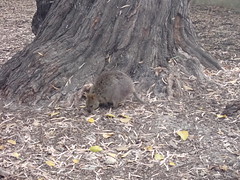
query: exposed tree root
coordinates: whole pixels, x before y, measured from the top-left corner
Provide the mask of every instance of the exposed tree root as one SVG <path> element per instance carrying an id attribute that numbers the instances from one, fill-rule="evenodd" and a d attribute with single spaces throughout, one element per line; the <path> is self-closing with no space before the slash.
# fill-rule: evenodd
<path id="1" fill-rule="evenodd" d="M 193 56 L 197 57 L 198 59 L 205 67 L 214 69 L 218 70 L 222 69 L 218 62 L 205 51 L 201 49 L 199 45 L 194 41 L 194 38 L 186 34 L 192 34 L 185 28 L 188 27 L 189 21 L 188 23 L 187 19 L 183 18 L 181 14 L 178 14 L 175 19 L 174 30 L 174 36 L 177 46 L 190 55 Z"/>

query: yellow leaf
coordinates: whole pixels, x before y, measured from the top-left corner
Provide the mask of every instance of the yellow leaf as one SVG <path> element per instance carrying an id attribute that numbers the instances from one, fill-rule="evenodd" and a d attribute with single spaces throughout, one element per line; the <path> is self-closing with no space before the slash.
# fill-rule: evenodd
<path id="1" fill-rule="evenodd" d="M 221 115 L 219 114 L 218 113 L 217 118 L 227 118 L 227 115 Z"/>
<path id="2" fill-rule="evenodd" d="M 154 155 L 154 159 L 157 160 L 163 160 L 164 158 L 164 156 L 160 154 L 158 154 L 158 153 Z"/>
<path id="3" fill-rule="evenodd" d="M 78 164 L 80 160 L 78 159 L 72 159 L 73 163 Z"/>
<path id="4" fill-rule="evenodd" d="M 5 147 L 2 145 L 0 145 L 0 150 L 3 150 Z"/>
<path id="5" fill-rule="evenodd" d="M 55 166 L 55 163 L 53 161 L 49 160 L 45 162 L 48 166 L 53 167 L 51 166 Z"/>
<path id="6" fill-rule="evenodd" d="M 149 151 L 153 151 L 153 147 L 152 146 L 148 146 L 144 148 L 146 149 L 144 150 Z"/>
<path id="7" fill-rule="evenodd" d="M 16 152 L 15 152 L 11 154 L 13 155 L 11 156 L 18 158 L 20 157 L 20 154 Z"/>
<path id="8" fill-rule="evenodd" d="M 126 123 L 130 122 L 131 119 L 132 118 L 126 115 L 121 114 L 117 116 L 121 118 L 119 119 L 122 123 Z"/>
<path id="9" fill-rule="evenodd" d="M 111 114 L 106 114 L 104 115 L 108 118 L 115 118 L 115 115 Z"/>
<path id="10" fill-rule="evenodd" d="M 82 109 L 84 108 L 87 107 L 82 105 L 78 107 Z"/>
<path id="11" fill-rule="evenodd" d="M 100 146 L 91 146 L 89 149 L 90 151 L 95 152 L 99 152 L 103 150 Z"/>
<path id="12" fill-rule="evenodd" d="M 118 117 L 125 118 L 130 118 L 130 117 L 126 115 L 121 114 L 119 115 L 118 116 Z"/>
<path id="13" fill-rule="evenodd" d="M 120 118 L 119 120 L 123 123 L 129 123 L 131 119 L 132 118 Z"/>
<path id="14" fill-rule="evenodd" d="M 16 141 L 14 140 L 8 140 L 7 142 L 11 144 L 16 145 Z"/>
<path id="15" fill-rule="evenodd" d="M 112 153 L 108 153 L 109 156 L 116 158 L 117 156 L 117 154 Z"/>
<path id="16" fill-rule="evenodd" d="M 189 135 L 188 131 L 178 131 L 177 133 L 181 138 L 182 140 L 186 140 L 187 139 Z"/>
<path id="17" fill-rule="evenodd" d="M 50 117 L 51 117 L 55 116 L 61 113 L 59 112 L 54 112 L 56 111 L 49 113 Z"/>
<path id="18" fill-rule="evenodd" d="M 103 133 L 103 137 L 106 138 L 108 138 L 114 135 L 114 133 Z"/>
<path id="19" fill-rule="evenodd" d="M 94 118 L 89 118 L 87 121 L 90 123 L 94 123 L 95 122 Z"/>
<path id="20" fill-rule="evenodd" d="M 170 166 L 174 166 L 177 165 L 173 162 L 169 162 L 169 163 Z"/>

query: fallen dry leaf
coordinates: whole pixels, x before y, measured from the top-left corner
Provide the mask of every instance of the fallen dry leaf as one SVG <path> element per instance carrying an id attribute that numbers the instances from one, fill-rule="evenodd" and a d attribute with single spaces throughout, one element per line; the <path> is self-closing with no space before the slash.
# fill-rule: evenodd
<path id="1" fill-rule="evenodd" d="M 117 154 L 111 153 L 107 153 L 107 155 L 108 155 L 115 158 L 117 157 Z"/>
<path id="2" fill-rule="evenodd" d="M 114 135 L 114 133 L 103 133 L 102 135 L 105 139 L 110 137 Z"/>
<path id="3" fill-rule="evenodd" d="M 223 115 L 219 114 L 218 113 L 217 118 L 227 118 L 227 115 Z"/>
<path id="4" fill-rule="evenodd" d="M 20 156 L 20 154 L 16 152 L 15 152 L 11 154 L 13 157 L 19 158 Z"/>
<path id="5" fill-rule="evenodd" d="M 163 160 L 164 158 L 164 156 L 160 154 L 156 153 L 154 156 L 154 159 L 157 160 Z"/>
<path id="6" fill-rule="evenodd" d="M 123 114 L 119 114 L 118 117 L 123 118 L 131 118 L 128 116 Z"/>
<path id="7" fill-rule="evenodd" d="M 87 121 L 90 123 L 94 123 L 95 122 L 94 118 L 89 118 Z"/>
<path id="8" fill-rule="evenodd" d="M 186 141 L 189 135 L 188 131 L 178 131 L 177 133 L 181 138 L 181 139 L 185 141 L 185 139 Z"/>
<path id="9" fill-rule="evenodd" d="M 237 84 L 235 83 L 239 80 L 237 79 L 235 79 L 231 81 L 228 81 L 228 83 L 235 84 Z"/>
<path id="10" fill-rule="evenodd" d="M 73 163 L 78 164 L 80 160 L 78 159 L 72 159 Z"/>
<path id="11" fill-rule="evenodd" d="M 129 123 L 131 119 L 132 118 L 119 118 L 119 120 L 123 123 Z"/>
<path id="12" fill-rule="evenodd" d="M 169 162 L 169 165 L 171 166 L 175 166 L 177 165 L 173 162 Z"/>
<path id="13" fill-rule="evenodd" d="M 55 110 L 60 110 L 64 108 L 57 106 L 59 107 L 54 107 Z"/>
<path id="14" fill-rule="evenodd" d="M 144 148 L 146 151 L 153 151 L 153 147 L 152 146 L 148 146 Z"/>
<path id="15" fill-rule="evenodd" d="M 16 141 L 14 140 L 10 140 L 12 139 L 6 141 L 11 144 L 16 145 Z"/>
<path id="16" fill-rule="evenodd" d="M 228 166 L 227 165 L 223 165 L 219 167 L 221 170 L 226 171 L 228 170 Z"/>
<path id="17" fill-rule="evenodd" d="M 40 56 L 44 56 L 41 52 L 37 52 Z"/>
<path id="18" fill-rule="evenodd" d="M 120 156 L 123 158 L 125 158 L 130 152 L 129 150 L 128 152 Z"/>
<path id="19" fill-rule="evenodd" d="M 111 114 L 106 114 L 104 115 L 108 118 L 115 118 L 115 115 Z"/>
<path id="20" fill-rule="evenodd" d="M 51 117 L 55 116 L 61 113 L 59 112 L 54 112 L 56 111 L 49 113 L 50 117 Z"/>
<path id="21" fill-rule="evenodd" d="M 95 152 L 99 152 L 103 150 L 100 146 L 91 146 L 89 149 L 90 151 Z"/>
<path id="22" fill-rule="evenodd" d="M 55 166 L 55 163 L 53 161 L 49 160 L 45 162 L 47 165 L 51 167 Z"/>
<path id="23" fill-rule="evenodd" d="M 188 91 L 192 91 L 194 90 L 190 87 L 186 85 L 183 85 L 184 90 Z"/>

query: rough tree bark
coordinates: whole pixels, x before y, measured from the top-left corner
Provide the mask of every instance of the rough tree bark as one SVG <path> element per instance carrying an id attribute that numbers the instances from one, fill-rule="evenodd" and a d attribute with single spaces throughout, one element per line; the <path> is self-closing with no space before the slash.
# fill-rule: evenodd
<path id="1" fill-rule="evenodd" d="M 201 65 L 214 69 L 222 69 L 217 61 L 206 52 L 196 43 L 196 39 L 191 21 L 189 17 L 189 8 L 190 0 L 120 0 L 116 1 L 110 0 L 47 0 L 41 1 L 37 0 L 38 9 L 33 19 L 32 26 L 36 37 L 33 42 L 22 51 L 18 53 L 3 66 L 0 71 L 0 87 L 2 95 L 8 98 L 27 103 L 47 102 L 56 103 L 60 101 L 71 104 L 78 91 L 87 83 L 92 81 L 93 77 L 105 70 L 119 69 L 130 75 L 133 79 L 138 81 L 142 89 L 150 90 L 156 94 L 167 92 L 169 98 L 179 94 L 186 79 L 190 76 L 196 77 L 196 81 L 204 80 Z"/>
<path id="2" fill-rule="evenodd" d="M 42 23 L 44 20 L 51 6 L 54 1 L 50 0 L 36 0 L 37 10 L 34 15 L 32 21 L 32 32 L 36 35 L 39 28 L 40 30 Z"/>

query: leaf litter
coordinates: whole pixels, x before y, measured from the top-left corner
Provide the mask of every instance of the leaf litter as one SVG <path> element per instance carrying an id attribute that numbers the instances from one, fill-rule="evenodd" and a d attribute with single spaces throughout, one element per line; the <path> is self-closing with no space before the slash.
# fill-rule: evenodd
<path id="1" fill-rule="evenodd" d="M 185 90 L 189 92 L 189 97 L 185 99 L 174 99 L 170 101 L 164 98 L 160 100 L 149 97 L 147 106 L 134 103 L 128 103 L 110 113 L 105 109 L 98 111 L 94 119 L 99 119 L 93 123 L 86 122 L 87 114 L 83 109 L 68 109 L 64 108 L 50 109 L 40 107 L 35 109 L 23 106 L 6 106 L 0 114 L 1 118 L 0 135 L 0 177 L 16 179 L 142 179 L 237 179 L 240 175 L 239 151 L 240 147 L 239 141 L 240 137 L 239 110 L 231 116 L 219 117 L 226 106 L 239 99 L 240 76 L 239 49 L 240 45 L 239 22 L 239 13 L 224 8 L 195 6 L 192 11 L 193 21 L 200 44 L 208 51 L 221 61 L 224 70 L 218 71 L 205 70 L 205 74 L 215 83 L 197 87 L 185 85 Z M 8 20 L 1 27 L 7 28 L 0 32 L 8 34 L 7 39 L 3 40 L 2 49 L 9 47 L 10 51 L 2 51 L 1 57 L 2 63 L 8 59 L 33 38 L 30 29 L 31 16 L 34 14 L 33 1 L 27 0 L 25 4 L 11 1 L 1 6 L 5 8 L 5 15 Z M 186 141 L 181 140 L 172 132 L 176 132 L 180 129 L 187 129 L 191 134 Z M 89 147 L 96 145 L 104 150 L 97 153 L 89 151 Z M 10 5 L 15 7 L 18 12 L 8 14 Z M 130 120 L 126 123 L 120 122 L 120 118 Z M 14 33 L 7 33 L 6 29 L 14 29 Z M 28 40 L 15 39 L 17 33 L 20 37 Z M 23 29 L 17 28 L 17 24 L 23 25 Z M 118 114 L 126 114 L 129 116 L 114 116 Z M 113 114 L 111 118 L 104 116 L 107 114 Z M 228 46 L 224 45 L 227 41 L 231 42 Z M 24 14 L 20 18 L 15 15 Z M 59 112 L 54 114 L 48 112 Z M 26 22 L 21 21 L 26 18 Z"/>

